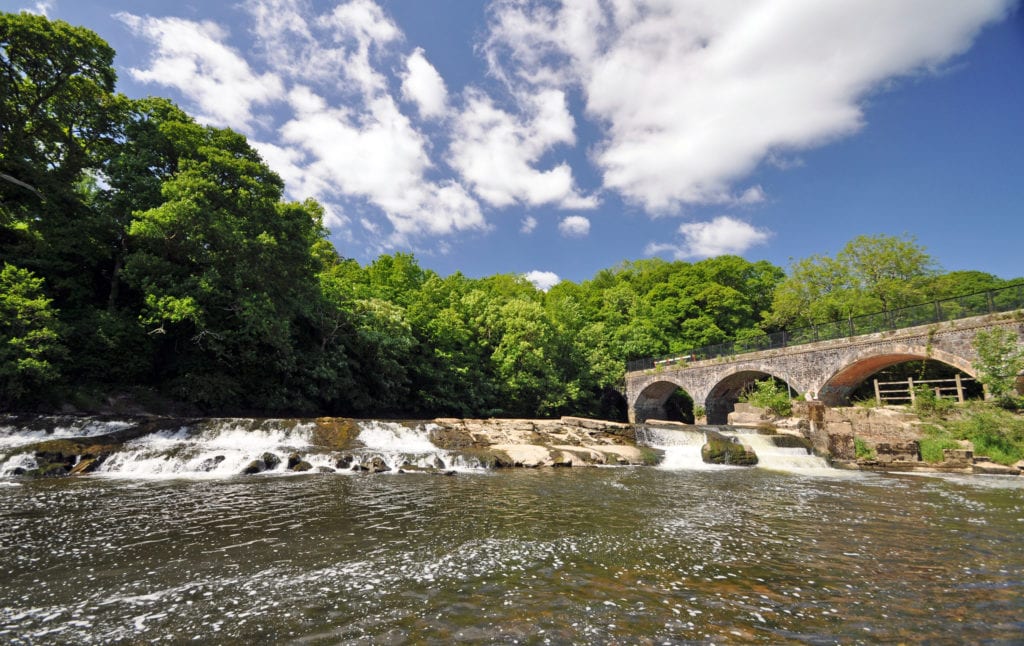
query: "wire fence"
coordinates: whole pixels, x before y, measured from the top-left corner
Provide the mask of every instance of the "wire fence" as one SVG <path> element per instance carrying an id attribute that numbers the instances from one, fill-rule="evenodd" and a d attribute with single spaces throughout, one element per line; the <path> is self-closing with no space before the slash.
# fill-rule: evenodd
<path id="1" fill-rule="evenodd" d="M 994 289 L 856 317 L 771 333 L 765 333 L 697 348 L 667 356 L 635 359 L 627 361 L 627 372 L 653 369 L 659 366 L 680 366 L 690 362 L 730 356 L 757 351 L 781 348 L 821 341 L 844 338 L 965 318 L 993 313 L 1024 309 L 1024 283 Z"/>

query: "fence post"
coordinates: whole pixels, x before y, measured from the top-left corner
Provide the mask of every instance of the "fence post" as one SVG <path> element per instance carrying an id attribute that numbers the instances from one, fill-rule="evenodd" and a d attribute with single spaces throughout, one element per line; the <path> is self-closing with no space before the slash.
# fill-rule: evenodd
<path id="1" fill-rule="evenodd" d="M 937 299 L 934 303 L 935 318 L 933 322 L 937 323 L 942 321 L 942 312 L 940 303 Z"/>
<path id="2" fill-rule="evenodd" d="M 874 388 L 876 400 L 876 405 L 881 406 L 882 404 L 882 399 L 881 399 L 879 383 L 876 377 L 873 381 L 874 381 Z"/>
<path id="3" fill-rule="evenodd" d="M 915 396 L 913 378 L 908 376 L 908 384 L 909 394 L 911 405 L 915 404 Z"/>
<path id="4" fill-rule="evenodd" d="M 955 374 L 955 379 L 957 398 L 959 403 L 964 403 L 964 398 L 961 377 L 959 372 Z"/>
<path id="5" fill-rule="evenodd" d="M 989 313 L 995 312 L 995 307 L 993 295 L 992 291 L 987 291 L 986 293 L 988 304 L 989 309 Z"/>
<path id="6" fill-rule="evenodd" d="M 851 337 L 855 336 L 853 319 L 852 314 L 848 316 L 849 332 L 849 336 Z"/>

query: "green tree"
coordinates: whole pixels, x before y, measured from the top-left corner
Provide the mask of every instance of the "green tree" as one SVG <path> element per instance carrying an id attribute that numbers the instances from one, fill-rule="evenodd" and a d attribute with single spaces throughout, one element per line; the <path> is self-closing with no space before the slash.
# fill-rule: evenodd
<path id="1" fill-rule="evenodd" d="M 1024 369 L 1024 346 L 1020 342 L 1017 334 L 1009 330 L 999 328 L 989 331 L 981 331 L 976 334 L 972 344 L 978 355 L 978 359 L 975 365 L 978 371 L 979 380 L 987 387 L 989 394 L 999 402 L 1010 405 L 1014 403 L 1018 396 L 1016 385 L 1019 376 Z"/>
<path id="2" fill-rule="evenodd" d="M 794 262 L 787 277 L 775 290 L 771 313 L 764 324 L 768 328 L 794 327 L 840 320 L 849 317 L 907 306 L 924 300 L 924 286 L 936 273 L 934 259 L 912 239 L 880 235 L 876 236 L 860 236 L 848 242 L 835 258 L 818 255 Z"/>
<path id="3" fill-rule="evenodd" d="M 4 262 L 0 275 L 0 403 L 12 404 L 33 395 L 37 397 L 60 377 L 58 365 L 65 352 L 58 331 L 59 327 L 50 301 L 43 293 L 43 280 L 26 270 Z"/>
<path id="4" fill-rule="evenodd" d="M 257 406 L 267 409 L 286 409 L 298 405 L 292 377 L 302 372 L 294 347 L 298 319 L 310 317 L 309 304 L 318 301 L 317 264 L 312 249 L 323 234 L 319 208 L 313 203 L 281 203 L 283 184 L 241 136 L 231 131 L 200 127 L 191 122 L 173 131 L 180 150 L 175 173 L 161 185 L 162 204 L 135 214 L 129 229 L 131 250 L 125 262 L 124 278 L 142 297 L 141 321 L 159 344 L 155 368 L 175 396 L 209 406 Z"/>

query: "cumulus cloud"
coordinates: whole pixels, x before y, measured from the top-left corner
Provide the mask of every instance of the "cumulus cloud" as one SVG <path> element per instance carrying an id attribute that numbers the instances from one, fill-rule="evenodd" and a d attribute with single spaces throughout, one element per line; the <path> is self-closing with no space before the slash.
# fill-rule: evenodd
<path id="1" fill-rule="evenodd" d="M 561 281 L 561 278 L 555 273 L 548 271 L 533 270 L 523 275 L 525 279 L 532 283 L 539 290 L 546 292 L 552 287 Z"/>
<path id="2" fill-rule="evenodd" d="M 423 48 L 417 48 L 406 60 L 406 72 L 403 77 L 402 90 L 404 98 L 416 104 L 421 116 L 425 118 L 436 118 L 444 115 L 447 108 L 447 91 L 443 78 L 426 58 Z"/>
<path id="3" fill-rule="evenodd" d="M 536 228 L 539 222 L 532 216 L 527 216 L 522 219 L 521 225 L 520 232 L 524 234 L 531 234 Z"/>
<path id="4" fill-rule="evenodd" d="M 757 228 L 746 222 L 724 215 L 705 222 L 693 222 L 680 225 L 678 232 L 682 239 L 678 244 L 650 243 L 646 249 L 647 256 L 668 253 L 678 260 L 697 258 L 705 258 L 730 254 L 741 255 L 753 246 L 766 242 L 772 235 L 770 231 Z"/>
<path id="5" fill-rule="evenodd" d="M 136 80 L 176 88 L 203 122 L 237 129 L 249 134 L 253 145 L 285 181 L 291 198 L 315 197 L 325 205 L 325 223 L 333 228 L 349 227 L 353 222 L 344 213 L 360 213 L 359 223 L 381 249 L 410 244 L 413 238 L 488 228 L 479 204 L 459 180 L 439 174 L 430 154 L 434 142 L 405 115 L 393 94 L 390 79 L 397 61 L 405 61 L 407 69 L 402 90 L 424 116 L 438 116 L 446 107 L 446 93 L 443 81 L 418 48 L 406 55 L 401 52 L 402 32 L 373 0 L 355 0 L 339 3 L 326 13 L 318 14 L 303 0 L 246 0 L 242 5 L 251 18 L 252 51 L 262 54 L 263 70 L 254 69 L 261 56 L 248 61 L 228 43 L 230 34 L 217 23 L 117 14 L 134 34 L 150 41 L 154 47 L 148 68 L 129 71 Z M 386 234 L 376 221 L 382 214 L 392 228 Z"/>
<path id="6" fill-rule="evenodd" d="M 565 161 L 546 170 L 539 170 L 535 166 L 544 154 L 557 144 L 575 144 L 574 120 L 568 109 L 565 93 L 557 89 L 545 90 L 519 99 L 526 117 L 517 116 L 498 107 L 491 97 L 478 90 L 470 89 L 466 94 L 466 106 L 455 120 L 449 162 L 480 198 L 493 206 L 504 207 L 517 203 L 533 206 L 551 204 L 567 208 L 594 208 L 598 204 L 595 198 L 581 195 L 576 188 L 571 168 Z"/>
<path id="7" fill-rule="evenodd" d="M 561 220 L 558 227 L 561 234 L 566 237 L 585 237 L 589 234 L 591 224 L 589 219 L 583 216 L 575 215 L 565 217 Z"/>
<path id="8" fill-rule="evenodd" d="M 1003 16 L 1015 0 L 908 0 L 897 2 L 762 0 L 755 2 L 706 2 L 702 0 L 622 0 L 608 3 L 567 2 L 557 9 L 539 0 L 498 3 L 485 47 L 493 75 L 514 86 L 583 88 L 588 114 L 606 126 L 604 140 L 594 153 L 605 186 L 652 211 L 676 210 L 682 204 L 727 204 L 747 202 L 758 195 L 736 185 L 770 155 L 814 147 L 859 130 L 865 123 L 861 102 L 868 93 L 890 78 L 931 69 L 966 49 L 982 26 Z"/>
<path id="9" fill-rule="evenodd" d="M 123 12 L 115 15 L 135 34 L 148 39 L 156 46 L 147 69 L 132 68 L 129 72 L 137 81 L 173 87 L 200 109 L 197 119 L 213 125 L 230 127 L 246 132 L 252 132 L 255 117 L 254 107 L 274 102 L 282 95 L 284 87 L 280 78 L 274 73 L 257 74 L 237 51 L 223 42 L 227 37 L 227 31 L 213 22 L 198 22 L 177 18 L 142 17 Z"/>

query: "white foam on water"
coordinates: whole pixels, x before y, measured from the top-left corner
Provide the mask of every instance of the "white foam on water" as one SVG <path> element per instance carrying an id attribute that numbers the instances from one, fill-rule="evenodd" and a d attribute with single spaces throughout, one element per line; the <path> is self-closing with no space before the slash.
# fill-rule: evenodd
<path id="1" fill-rule="evenodd" d="M 474 461 L 468 461 L 457 455 L 437 447 L 430 439 L 430 431 L 438 427 L 433 424 L 419 425 L 413 428 L 394 422 L 374 421 L 359 422 L 360 432 L 356 439 L 366 447 L 362 452 L 366 456 L 379 456 L 394 472 L 406 465 L 429 469 L 437 467 L 439 459 L 447 470 L 463 471 L 480 470 L 480 465 Z"/>
<path id="2" fill-rule="evenodd" d="M 271 420 L 230 419 L 203 422 L 194 427 L 187 427 L 154 433 L 126 442 L 121 450 L 108 458 L 96 471 L 96 475 L 109 477 L 157 479 L 166 478 L 222 478 L 239 474 L 252 462 L 266 453 L 273 453 L 281 461 L 267 473 L 286 472 L 288 455 L 308 449 L 311 444 L 312 423 L 294 424 Z"/>
<path id="3" fill-rule="evenodd" d="M 15 475 L 15 471 L 20 468 L 28 471 L 37 468 L 38 464 L 34 455 L 30 453 L 22 453 L 9 456 L 4 462 L 0 463 L 0 477 L 9 477 Z"/>
<path id="4" fill-rule="evenodd" d="M 715 470 L 735 468 L 727 465 L 708 464 L 703 461 L 701 450 L 706 441 L 705 433 L 695 426 L 693 430 L 685 429 L 667 429 L 648 427 L 637 427 L 637 440 L 640 444 L 662 450 L 665 458 L 656 467 L 665 470 Z"/>
<path id="5" fill-rule="evenodd" d="M 802 447 L 780 447 L 776 445 L 769 435 L 763 435 L 753 432 L 723 431 L 724 435 L 737 438 L 741 443 L 749 447 L 758 457 L 757 467 L 765 469 L 798 473 L 832 475 L 838 471 L 831 468 L 825 459 L 812 454 L 806 449 Z"/>
<path id="6" fill-rule="evenodd" d="M 132 423 L 124 421 L 114 421 L 98 420 L 87 418 L 63 418 L 58 418 L 57 424 L 49 432 L 38 429 L 30 429 L 19 426 L 12 422 L 10 418 L 0 421 L 0 450 L 24 445 L 51 439 L 82 437 L 89 437 L 107 434 L 130 427 Z"/>

